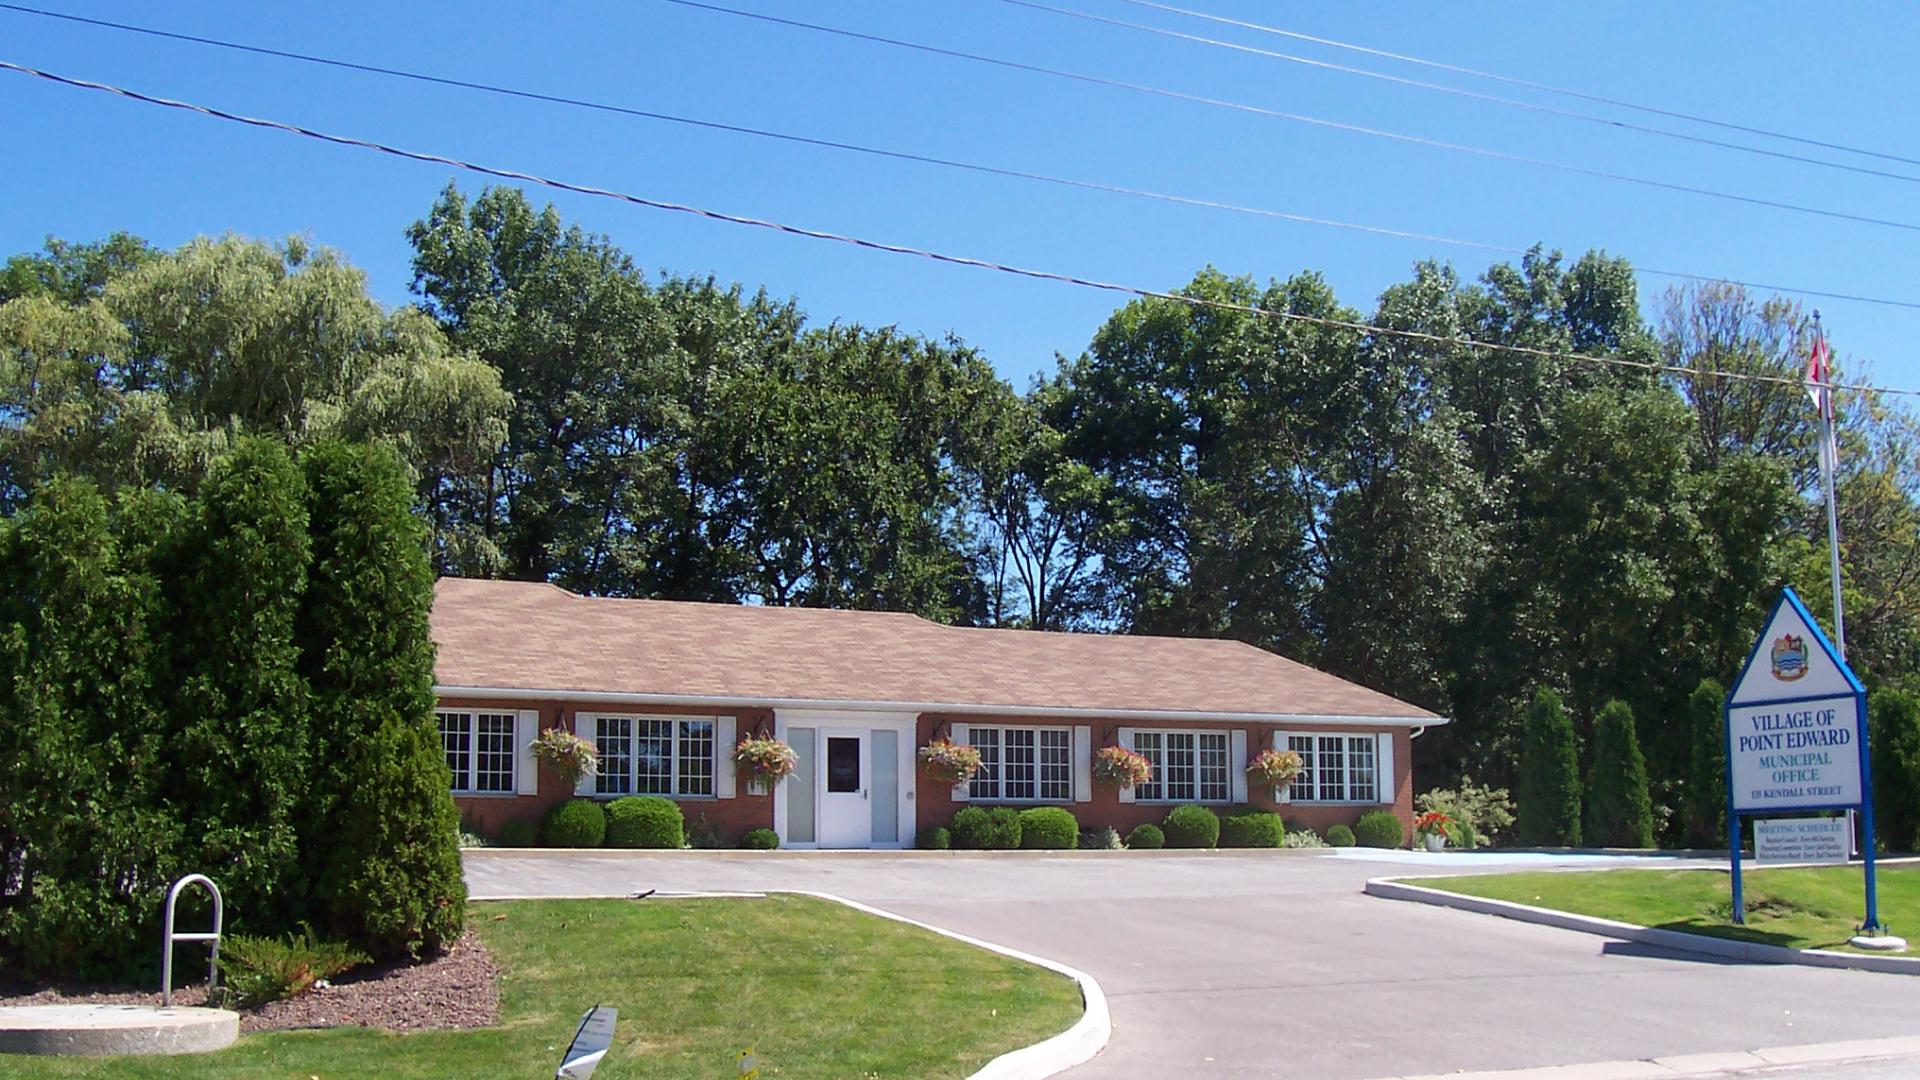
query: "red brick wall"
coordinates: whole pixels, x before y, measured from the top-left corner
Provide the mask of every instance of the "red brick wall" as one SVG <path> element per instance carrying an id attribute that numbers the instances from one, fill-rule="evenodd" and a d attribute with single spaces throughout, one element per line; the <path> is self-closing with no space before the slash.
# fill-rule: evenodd
<path id="1" fill-rule="evenodd" d="M 445 698 L 439 702 L 440 708 L 507 711 L 532 708 L 540 712 L 540 728 L 559 727 L 572 731 L 576 712 L 599 712 L 635 715 L 728 715 L 736 718 L 738 736 L 763 728 L 772 733 L 772 710 L 734 709 L 689 706 L 647 707 L 608 702 L 505 702 L 474 698 Z M 525 820 L 538 824 L 552 806 L 575 795 L 556 772 L 542 766 L 536 795 L 454 795 L 464 827 L 494 840 L 508 821 Z M 755 827 L 773 827 L 772 796 L 751 796 L 743 779 L 736 786 L 736 797 L 676 799 L 690 827 L 702 817 L 717 831 L 724 846 L 733 846 L 743 834 Z"/>
<path id="2" fill-rule="evenodd" d="M 1137 824 L 1162 822 L 1172 806 L 1166 803 L 1122 803 L 1115 789 L 1095 783 L 1092 801 L 1060 804 L 1072 812 L 1083 828 L 1113 827 L 1124 834 Z M 1091 721 L 1093 749 L 1118 744 L 1121 727 L 1246 731 L 1249 756 L 1272 745 L 1272 733 L 1278 725 L 1254 723 Z M 1373 805 L 1276 804 L 1266 790 L 1249 790 L 1249 805 L 1281 812 L 1288 822 L 1301 824 L 1323 833 L 1332 824 L 1354 824 L 1362 814 L 1382 807 Z M 1013 716 L 993 717 L 970 715 L 922 714 L 918 727 L 918 743 L 923 746 L 934 737 L 948 737 L 952 724 L 1074 726 L 1088 722 Z M 917 828 L 948 824 L 957 810 L 970 805 L 989 806 L 994 804 L 978 801 L 956 802 L 950 789 L 921 779 L 917 791 Z M 1394 730 L 1394 768 L 1392 810 L 1410 830 L 1412 820 L 1411 745 L 1407 728 Z M 1375 733 L 1389 729 L 1343 728 L 1338 730 L 1355 734 Z"/>

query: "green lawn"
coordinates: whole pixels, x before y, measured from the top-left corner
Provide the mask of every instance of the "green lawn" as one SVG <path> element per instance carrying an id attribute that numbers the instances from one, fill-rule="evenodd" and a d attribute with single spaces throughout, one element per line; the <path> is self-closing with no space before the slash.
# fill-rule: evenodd
<path id="1" fill-rule="evenodd" d="M 1863 874 L 1859 866 L 1749 870 L 1743 874 L 1747 924 L 1731 925 L 1730 875 L 1712 870 L 1628 870 L 1539 872 L 1420 880 L 1408 883 L 1458 893 L 1526 904 L 1642 925 L 1798 948 L 1845 948 L 1864 914 Z M 1910 936 L 1920 929 L 1920 866 L 1881 867 L 1878 873 L 1879 918 L 1892 932 Z"/>
<path id="2" fill-rule="evenodd" d="M 481 1077 L 550 1077 L 584 1009 L 597 1003 L 619 1007 L 615 1045 L 595 1077 L 709 1078 L 735 1075 L 735 1055 L 752 1045 L 765 1077 L 962 1077 L 997 1055 L 1068 1028 L 1082 1010 L 1073 981 L 918 929 L 808 897 L 647 901 L 535 901 L 474 904 L 471 917 L 504 972 L 499 1028 L 400 1035 L 357 1029 L 255 1034 L 216 1054 L 160 1058 L 75 1059 L 7 1057 L 0 1072 L 21 1077 Z"/>

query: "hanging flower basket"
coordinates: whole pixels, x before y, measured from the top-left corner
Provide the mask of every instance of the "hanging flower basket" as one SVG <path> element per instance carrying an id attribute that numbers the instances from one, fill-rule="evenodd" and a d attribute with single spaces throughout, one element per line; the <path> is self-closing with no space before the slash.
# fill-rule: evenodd
<path id="1" fill-rule="evenodd" d="M 749 736 L 740 740 L 734 748 L 732 757 L 736 768 L 747 776 L 752 785 L 769 787 L 797 771 L 798 761 L 797 755 L 790 745 L 776 738 L 761 736 Z"/>
<path id="2" fill-rule="evenodd" d="M 1151 781 L 1153 773 L 1152 764 L 1146 757 L 1128 748 L 1117 746 L 1108 746 L 1100 749 L 1094 754 L 1091 766 L 1092 775 L 1096 781 L 1120 789 L 1129 789 Z"/>
<path id="3" fill-rule="evenodd" d="M 983 761 L 978 751 L 971 746 L 944 740 L 936 740 L 919 749 L 917 756 L 922 769 L 933 781 L 956 787 L 969 781 L 980 768 Z"/>
<path id="4" fill-rule="evenodd" d="M 595 775 L 597 771 L 598 753 L 592 742 L 562 728 L 550 727 L 541 730 L 530 746 L 535 759 L 560 773 L 568 789 L 576 788 L 582 781 Z"/>
<path id="5" fill-rule="evenodd" d="M 1250 784 L 1258 788 L 1285 788 L 1296 778 L 1303 768 L 1303 762 L 1300 754 L 1292 750 L 1278 749 L 1268 749 L 1261 752 L 1250 761 L 1246 769 Z"/>

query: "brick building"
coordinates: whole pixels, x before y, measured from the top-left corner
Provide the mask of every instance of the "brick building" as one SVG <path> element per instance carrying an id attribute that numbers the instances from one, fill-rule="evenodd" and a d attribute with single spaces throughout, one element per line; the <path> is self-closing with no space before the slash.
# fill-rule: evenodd
<path id="1" fill-rule="evenodd" d="M 771 826 L 787 847 L 911 847 L 918 827 L 947 824 L 960 805 L 1064 805 L 1087 827 L 1158 821 L 1176 803 L 1268 807 L 1318 831 L 1383 807 L 1411 820 L 1410 740 L 1444 718 L 1256 647 L 1230 641 L 946 627 L 904 614 L 581 597 L 551 585 L 447 578 L 438 582 L 433 613 L 440 729 L 462 818 L 485 834 L 516 818 L 536 820 L 564 798 L 656 794 L 678 801 L 690 821 L 703 817 L 728 842 L 751 827 Z M 526 746 L 541 727 L 565 726 L 597 744 L 602 769 L 575 792 L 538 768 Z M 728 756 L 734 741 L 751 733 L 771 734 L 794 746 L 800 772 L 762 794 L 737 778 Z M 957 790 L 924 781 L 915 768 L 917 749 L 936 737 L 971 743 L 985 759 L 980 775 Z M 1095 747 L 1129 745 L 1154 763 L 1153 782 L 1124 792 L 1092 782 L 1090 764 Z M 1299 750 L 1308 766 L 1287 790 L 1248 790 L 1248 756 L 1270 746 Z"/>

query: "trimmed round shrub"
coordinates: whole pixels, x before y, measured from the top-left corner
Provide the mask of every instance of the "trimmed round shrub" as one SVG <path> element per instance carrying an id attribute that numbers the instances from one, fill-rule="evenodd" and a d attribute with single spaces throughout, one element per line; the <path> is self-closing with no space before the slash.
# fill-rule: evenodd
<path id="1" fill-rule="evenodd" d="M 777 834 L 772 828 L 759 827 L 748 831 L 741 838 L 740 847 L 744 849 L 763 850 L 773 850 L 778 848 L 780 842 Z"/>
<path id="2" fill-rule="evenodd" d="M 607 814 L 598 803 L 585 799 L 570 799 L 555 806 L 548 812 L 542 826 L 541 835 L 544 847 L 587 848 L 599 847 L 606 835 L 608 825 Z"/>
<path id="3" fill-rule="evenodd" d="M 1022 839 L 1022 828 L 1021 811 L 1008 807 L 997 807 L 988 811 L 990 826 L 988 848 L 995 850 L 1010 850 L 1020 848 Z"/>
<path id="4" fill-rule="evenodd" d="M 951 833 L 946 827 L 932 826 L 920 829 L 916 836 L 916 848 L 923 850 L 949 850 L 953 845 Z"/>
<path id="5" fill-rule="evenodd" d="M 1399 818 L 1389 811 L 1377 810 L 1363 814 L 1353 828 L 1353 834 L 1360 846 L 1380 848 L 1398 848 L 1404 846 L 1406 839 L 1406 830 Z"/>
<path id="6" fill-rule="evenodd" d="M 1165 836 L 1159 826 L 1148 823 L 1136 826 L 1128 835 L 1125 842 L 1128 849 L 1139 850 L 1153 850 L 1165 847 Z"/>
<path id="7" fill-rule="evenodd" d="M 538 826 L 533 820 L 517 819 L 508 822 L 502 826 L 498 840 L 499 846 L 510 848 L 530 848 L 538 845 Z"/>
<path id="8" fill-rule="evenodd" d="M 686 839 L 683 813 L 677 804 L 658 796 L 628 796 L 613 800 L 607 808 L 606 844 L 610 847 L 624 848 L 677 849 L 683 847 Z"/>
<path id="9" fill-rule="evenodd" d="M 965 850 L 984 850 L 990 847 L 992 823 L 987 809 L 982 807 L 966 807 L 957 812 L 951 824 L 951 843 L 953 848 Z"/>
<path id="10" fill-rule="evenodd" d="M 1328 844 L 1334 847 L 1351 847 L 1356 845 L 1356 839 L 1353 830 L 1344 824 L 1335 824 L 1327 829 L 1325 833 L 1325 839 Z"/>
<path id="11" fill-rule="evenodd" d="M 1221 827 L 1220 818 L 1211 810 L 1195 803 L 1173 807 L 1162 825 L 1167 848 L 1214 848 L 1218 843 Z"/>
<path id="12" fill-rule="evenodd" d="M 1280 848 L 1283 844 L 1286 832 L 1281 816 L 1271 811 L 1250 810 L 1228 815 L 1220 821 L 1219 846 L 1229 848 Z"/>
<path id="13" fill-rule="evenodd" d="M 1078 822 L 1070 812 L 1061 807 L 1035 807 L 1020 812 L 1019 817 L 1021 835 L 1020 846 L 1027 849 L 1072 849 L 1077 846 L 1079 835 Z"/>

